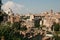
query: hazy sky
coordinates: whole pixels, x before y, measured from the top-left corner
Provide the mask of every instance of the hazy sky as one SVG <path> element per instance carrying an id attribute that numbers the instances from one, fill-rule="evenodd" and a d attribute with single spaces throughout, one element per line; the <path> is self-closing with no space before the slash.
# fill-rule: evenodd
<path id="1" fill-rule="evenodd" d="M 21 11 L 24 13 L 25 12 L 29 12 L 36 13 L 48 11 L 52 9 L 55 11 L 60 11 L 60 0 L 10 0 L 12 1 L 19 4 L 23 5 L 25 9 Z M 3 0 L 3 3 L 5 3 L 9 0 Z"/>

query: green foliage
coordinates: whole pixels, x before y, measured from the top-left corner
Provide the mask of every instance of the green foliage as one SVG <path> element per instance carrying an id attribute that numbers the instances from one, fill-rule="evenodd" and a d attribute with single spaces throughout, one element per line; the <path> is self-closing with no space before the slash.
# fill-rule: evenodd
<path id="1" fill-rule="evenodd" d="M 14 22 L 12 26 L 13 29 L 16 30 L 23 30 L 21 31 L 27 30 L 26 26 L 21 27 L 21 24 L 18 22 Z"/>
<path id="2" fill-rule="evenodd" d="M 40 26 L 40 20 L 35 20 L 34 23 L 35 27 L 39 28 Z"/>
<path id="3" fill-rule="evenodd" d="M 4 24 L 0 25 L 0 39 L 3 35 L 5 39 L 6 40 L 21 40 L 20 35 L 18 32 L 16 32 L 18 28 L 19 27 L 21 27 L 15 24 L 17 23 L 14 24 L 14 28 L 13 30 L 13 26 L 11 27 L 10 28 L 10 24 L 9 22 L 9 26 L 7 22 L 6 24 L 2 25 Z M 14 30 L 15 29 L 16 27 L 16 30 Z"/>
<path id="4" fill-rule="evenodd" d="M 21 27 L 20 30 L 23 31 L 27 30 L 28 29 L 24 26 L 25 27 Z"/>
<path id="5" fill-rule="evenodd" d="M 0 18 L 0 24 L 3 20 L 3 15 L 1 13 Z"/>
<path id="6" fill-rule="evenodd" d="M 58 36 L 54 36 L 55 40 L 60 40 L 60 37 Z"/>
<path id="7" fill-rule="evenodd" d="M 19 22 L 14 22 L 12 26 L 13 30 L 15 27 L 16 30 L 20 30 L 20 26 L 21 26 Z"/>
<path id="8" fill-rule="evenodd" d="M 10 26 L 11 24 L 11 22 L 7 22 L 6 24 Z"/>
<path id="9" fill-rule="evenodd" d="M 7 30 L 9 27 L 8 26 L 0 25 L 0 35 L 4 35 Z"/>
<path id="10" fill-rule="evenodd" d="M 54 31 L 59 31 L 60 30 L 60 24 L 59 23 L 56 23 L 54 22 L 52 27 L 54 27 Z M 52 28 L 53 29 L 53 28 Z"/>
<path id="11" fill-rule="evenodd" d="M 52 26 L 52 31 L 54 29 L 55 34 L 54 35 L 55 40 L 60 40 L 60 37 L 57 35 L 60 34 L 60 24 L 59 23 L 55 23 L 55 21 Z"/>

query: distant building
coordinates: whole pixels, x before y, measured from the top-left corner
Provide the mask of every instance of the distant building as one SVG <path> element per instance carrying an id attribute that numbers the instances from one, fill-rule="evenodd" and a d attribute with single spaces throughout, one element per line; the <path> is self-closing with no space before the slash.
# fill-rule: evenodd
<path id="1" fill-rule="evenodd" d="M 43 13 L 44 15 L 43 14 L 44 17 L 42 21 L 43 21 L 43 25 L 44 25 L 49 29 L 47 30 L 51 31 L 51 28 L 54 22 L 59 23 L 60 22 L 59 18 L 60 20 L 60 14 L 52 12 L 54 11 L 52 9 L 51 12 L 46 13 L 48 12 Z M 42 24 L 42 22 L 39 23 Z M 42 14 L 41 13 L 41 15 L 42 15 Z"/>
<path id="2" fill-rule="evenodd" d="M 14 23 L 14 14 L 12 14 L 8 16 L 8 21 L 12 23 Z"/>
<path id="3" fill-rule="evenodd" d="M 28 28 L 30 28 L 34 27 L 34 21 L 28 21 L 30 20 L 26 21 L 26 27 Z"/>
<path id="4" fill-rule="evenodd" d="M 20 15 L 16 14 L 14 18 L 15 18 L 14 21 L 15 22 L 19 22 L 20 20 Z"/>

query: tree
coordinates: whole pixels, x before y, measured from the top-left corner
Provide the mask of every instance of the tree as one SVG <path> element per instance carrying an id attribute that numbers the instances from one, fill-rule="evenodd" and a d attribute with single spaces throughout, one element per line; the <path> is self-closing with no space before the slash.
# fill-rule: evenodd
<path id="1" fill-rule="evenodd" d="M 0 38 L 3 39 L 4 37 L 4 40 L 21 40 L 19 32 L 15 32 L 18 30 L 14 30 L 15 29 L 15 26 L 14 29 L 13 28 L 12 26 L 11 28 L 9 23 L 9 25 L 7 24 L 3 24 L 5 25 L 0 25 Z"/>
<path id="2" fill-rule="evenodd" d="M 54 22 L 51 29 L 54 30 L 54 36 L 55 40 L 60 40 L 60 37 L 58 36 L 60 29 L 60 24 L 58 23 L 56 23 Z"/>
<path id="3" fill-rule="evenodd" d="M 39 28 L 40 26 L 40 20 L 38 19 L 39 20 L 34 20 L 34 23 L 35 27 Z"/>
<path id="4" fill-rule="evenodd" d="M 5 39 L 5 35 L 6 33 L 9 29 L 9 26 L 4 25 L 0 25 L 0 36 L 1 40 L 4 36 Z M 8 30 L 7 30 L 7 29 L 8 29 Z"/>
<path id="5" fill-rule="evenodd" d="M 3 15 L 1 11 L 0 14 L 0 24 L 3 20 Z"/>
<path id="6" fill-rule="evenodd" d="M 54 28 L 54 31 L 59 31 L 60 29 L 60 24 L 58 23 L 56 23 L 54 22 L 51 29 L 53 30 Z"/>
<path id="7" fill-rule="evenodd" d="M 15 27 L 16 30 L 20 30 L 20 25 L 21 27 L 20 22 L 14 22 L 12 25 L 13 30 Z"/>
<path id="8" fill-rule="evenodd" d="M 3 20 L 4 22 L 7 21 L 8 17 L 7 19 L 8 15 L 9 14 L 6 14 L 3 10 L 1 11 L 0 12 L 0 24 Z"/>

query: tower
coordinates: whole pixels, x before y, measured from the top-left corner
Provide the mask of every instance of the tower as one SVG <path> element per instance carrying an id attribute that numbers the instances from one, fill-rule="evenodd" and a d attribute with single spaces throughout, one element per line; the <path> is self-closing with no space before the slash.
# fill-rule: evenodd
<path id="1" fill-rule="evenodd" d="M 53 10 L 51 8 L 51 13 L 53 13 Z"/>
<path id="2" fill-rule="evenodd" d="M 0 0 L 0 12 L 1 10 L 2 0 Z"/>

